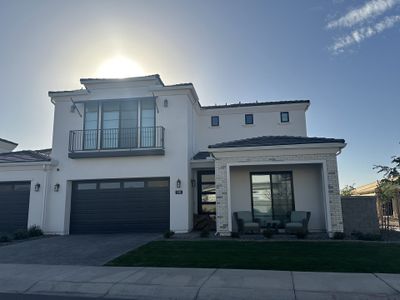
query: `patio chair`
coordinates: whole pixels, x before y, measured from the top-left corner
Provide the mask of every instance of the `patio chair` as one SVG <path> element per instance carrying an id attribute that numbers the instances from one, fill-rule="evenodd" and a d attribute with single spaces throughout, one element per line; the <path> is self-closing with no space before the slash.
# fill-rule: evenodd
<path id="1" fill-rule="evenodd" d="M 290 215 L 290 222 L 285 224 L 285 229 L 286 233 L 291 234 L 302 233 L 307 234 L 308 232 L 308 224 L 310 219 L 311 213 L 312 212 L 302 211 L 292 211 Z"/>
<path id="2" fill-rule="evenodd" d="M 260 220 L 258 219 L 253 219 L 253 214 L 249 211 L 240 211 L 234 213 L 234 217 L 237 223 L 238 227 L 238 231 L 241 233 L 259 233 L 260 231 Z"/>

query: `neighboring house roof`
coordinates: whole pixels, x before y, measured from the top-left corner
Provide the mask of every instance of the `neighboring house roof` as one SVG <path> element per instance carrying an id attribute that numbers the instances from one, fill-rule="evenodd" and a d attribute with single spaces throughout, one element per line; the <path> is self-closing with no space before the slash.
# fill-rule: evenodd
<path id="1" fill-rule="evenodd" d="M 230 108 L 240 107 L 257 106 L 281 105 L 288 104 L 297 104 L 304 103 L 309 104 L 311 100 L 289 100 L 285 101 L 270 101 L 258 102 L 238 103 L 221 105 L 207 106 L 201 106 L 201 108 L 206 109 Z"/>
<path id="2" fill-rule="evenodd" d="M 43 150 L 36 151 L 30 150 L 25 150 L 21 151 L 3 153 L 0 153 L 0 164 L 3 163 L 14 163 L 31 162 L 50 161 L 51 159 L 49 155 L 44 152 L 39 152 Z M 49 149 L 44 149 L 47 150 Z"/>
<path id="3" fill-rule="evenodd" d="M 206 159 L 210 157 L 211 153 L 207 151 L 202 151 L 200 152 L 199 152 L 191 159 L 196 160 L 201 160 Z"/>
<path id="4" fill-rule="evenodd" d="M 2 142 L 12 144 L 17 146 L 18 144 L 14 142 L 4 139 L 0 138 L 0 142 Z"/>
<path id="5" fill-rule="evenodd" d="M 209 145 L 209 148 L 223 148 L 246 147 L 273 146 L 284 145 L 308 144 L 323 143 L 345 143 L 345 139 L 339 139 L 319 137 L 310 137 L 288 136 L 261 136 L 257 137 L 237 140 L 226 142 L 218 143 L 213 145 Z"/>

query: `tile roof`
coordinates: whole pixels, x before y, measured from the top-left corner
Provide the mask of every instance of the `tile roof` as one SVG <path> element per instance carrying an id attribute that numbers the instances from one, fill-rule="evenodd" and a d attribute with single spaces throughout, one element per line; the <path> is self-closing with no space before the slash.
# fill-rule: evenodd
<path id="1" fill-rule="evenodd" d="M 304 103 L 309 104 L 311 100 L 289 100 L 285 101 L 275 101 L 255 102 L 239 103 L 220 105 L 206 106 L 202 106 L 203 109 L 209 109 L 228 108 L 240 107 L 257 106 L 263 106 L 276 105 L 293 104 Z"/>
<path id="2" fill-rule="evenodd" d="M 252 147 L 267 146 L 290 145 L 303 144 L 326 143 L 345 143 L 345 139 L 339 139 L 320 137 L 311 137 L 289 136 L 262 136 L 256 137 L 219 143 L 209 146 L 209 148 L 221 148 L 244 147 Z"/>
<path id="3" fill-rule="evenodd" d="M 39 152 L 43 150 L 36 151 L 30 150 L 22 150 L 24 151 L 19 151 L 3 153 L 0 153 L 0 164 L 3 163 L 16 163 L 29 162 L 33 162 L 50 161 L 51 159 L 49 155 L 44 152 Z M 47 150 L 49 149 L 44 149 Z"/>
<path id="4" fill-rule="evenodd" d="M 4 139 L 0 138 L 0 142 L 11 143 L 9 144 L 19 145 L 17 143 Z"/>
<path id="5" fill-rule="evenodd" d="M 206 151 L 200 151 L 202 152 L 198 152 L 195 156 L 194 155 L 192 159 L 195 160 L 203 160 L 208 158 L 209 156 L 210 158 L 210 152 Z"/>

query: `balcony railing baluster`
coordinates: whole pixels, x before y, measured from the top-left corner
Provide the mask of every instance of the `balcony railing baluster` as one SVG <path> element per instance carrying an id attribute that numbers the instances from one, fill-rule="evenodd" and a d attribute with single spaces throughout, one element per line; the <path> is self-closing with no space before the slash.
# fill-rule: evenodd
<path id="1" fill-rule="evenodd" d="M 151 149 L 164 149 L 164 128 L 160 126 L 155 127 L 146 127 L 124 128 L 96 129 L 76 130 L 70 131 L 69 138 L 69 152 L 93 151 L 122 150 Z"/>

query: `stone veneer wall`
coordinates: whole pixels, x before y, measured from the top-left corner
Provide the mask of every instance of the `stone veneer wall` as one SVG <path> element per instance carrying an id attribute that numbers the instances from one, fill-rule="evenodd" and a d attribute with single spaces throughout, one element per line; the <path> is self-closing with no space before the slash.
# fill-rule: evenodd
<path id="1" fill-rule="evenodd" d="M 253 162 L 256 164 L 262 162 L 264 163 L 269 161 L 273 162 L 280 161 L 290 163 L 290 161 L 326 161 L 328 184 L 329 203 L 330 207 L 331 232 L 343 232 L 343 226 L 342 211 L 338 178 L 336 154 L 331 154 L 308 154 L 292 155 L 270 156 L 256 156 L 252 157 L 246 156 L 216 158 L 215 163 L 216 197 L 216 208 L 217 214 L 216 218 L 217 228 L 217 232 L 221 235 L 230 235 L 228 224 L 228 206 L 227 183 L 227 164 L 244 162 L 245 163 Z"/>

